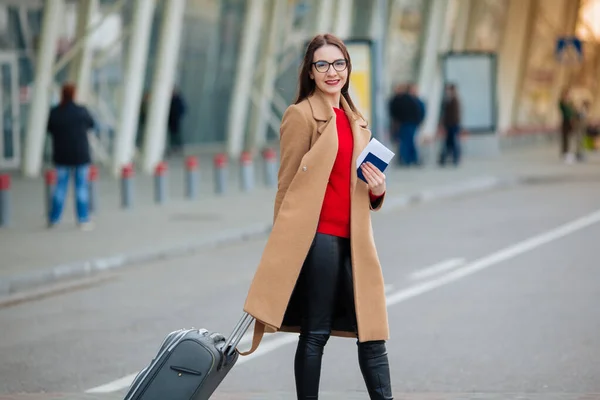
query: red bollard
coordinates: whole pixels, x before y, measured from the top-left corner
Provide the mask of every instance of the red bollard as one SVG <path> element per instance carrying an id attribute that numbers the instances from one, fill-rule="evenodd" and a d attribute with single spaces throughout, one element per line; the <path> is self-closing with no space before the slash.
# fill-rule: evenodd
<path id="1" fill-rule="evenodd" d="M 165 202 L 166 196 L 167 187 L 166 182 L 166 177 L 168 169 L 168 166 L 166 162 L 163 161 L 158 163 L 155 169 L 154 180 L 154 197 L 156 203 L 161 204 Z"/>
<path id="2" fill-rule="evenodd" d="M 11 179 L 10 175 L 6 174 L 0 174 L 0 227 L 6 227 L 10 225 L 10 199 Z"/>
<path id="3" fill-rule="evenodd" d="M 122 168 L 121 183 L 121 204 L 122 208 L 131 208 L 133 201 L 133 178 L 135 174 L 134 169 L 132 164 L 127 164 Z"/>
<path id="4" fill-rule="evenodd" d="M 98 204 L 97 182 L 99 177 L 99 170 L 97 166 L 91 165 L 89 168 L 88 178 L 89 184 L 89 212 L 94 214 L 97 210 Z"/>
<path id="5" fill-rule="evenodd" d="M 218 194 L 222 194 L 226 192 L 227 186 L 227 166 L 228 162 L 226 154 L 219 153 L 214 158 L 215 184 L 215 192 Z"/>
<path id="6" fill-rule="evenodd" d="M 271 148 L 265 148 L 263 152 L 264 168 L 264 175 L 265 183 L 267 187 L 277 187 L 277 173 L 276 152 Z"/>
<path id="7" fill-rule="evenodd" d="M 199 161 L 197 157 L 193 156 L 188 156 L 185 161 L 185 186 L 186 190 L 185 194 L 188 199 L 196 199 L 198 192 L 199 168 Z"/>
<path id="8" fill-rule="evenodd" d="M 254 183 L 254 179 L 253 158 L 251 153 L 247 151 L 243 151 L 241 155 L 240 160 L 240 171 L 241 187 L 243 191 L 249 191 L 253 189 Z"/>
<path id="9" fill-rule="evenodd" d="M 49 223 L 51 207 L 52 208 L 53 195 L 57 181 L 57 175 L 56 170 L 52 169 L 48 169 L 50 170 L 46 170 L 44 177 L 45 181 L 45 205 L 46 217 Z"/>

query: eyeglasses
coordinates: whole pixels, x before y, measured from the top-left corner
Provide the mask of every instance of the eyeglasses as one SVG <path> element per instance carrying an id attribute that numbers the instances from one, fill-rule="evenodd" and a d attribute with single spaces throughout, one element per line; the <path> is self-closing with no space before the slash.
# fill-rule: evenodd
<path id="1" fill-rule="evenodd" d="M 337 72 L 341 72 L 346 69 L 348 64 L 346 59 L 339 59 L 331 63 L 321 60 L 312 63 L 317 71 L 317 72 L 324 73 L 328 72 L 332 65 Z"/>

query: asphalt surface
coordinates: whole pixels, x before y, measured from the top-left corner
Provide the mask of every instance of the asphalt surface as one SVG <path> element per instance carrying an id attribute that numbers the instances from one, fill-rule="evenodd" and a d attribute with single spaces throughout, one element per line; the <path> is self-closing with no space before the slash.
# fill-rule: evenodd
<path id="1" fill-rule="evenodd" d="M 388 288 L 389 317 L 392 337 L 388 344 L 395 398 L 419 400 L 456 399 L 600 399 L 600 306 L 600 272 L 597 249 L 600 230 L 600 186 L 596 180 L 579 181 L 539 181 L 534 184 L 427 204 L 387 213 L 374 214 L 374 230 Z M 165 334 L 181 327 L 204 327 L 228 334 L 238 317 L 265 240 L 254 240 L 242 244 L 213 249 L 200 254 L 124 269 L 72 291 L 0 308 L 0 400 L 123 399 L 128 377 L 145 366 L 155 354 Z M 267 337 L 254 357 L 242 358 L 214 395 L 214 399 L 294 399 L 293 360 L 295 335 L 278 334 Z M 367 399 L 352 339 L 331 338 L 325 352 L 321 384 L 323 399 Z M 85 393 L 91 389 L 108 393 Z"/>

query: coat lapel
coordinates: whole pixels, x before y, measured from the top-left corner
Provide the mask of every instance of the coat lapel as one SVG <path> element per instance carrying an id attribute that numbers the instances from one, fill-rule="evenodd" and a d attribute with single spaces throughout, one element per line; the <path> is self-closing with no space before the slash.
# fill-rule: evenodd
<path id="1" fill-rule="evenodd" d="M 348 116 L 350 121 L 351 128 L 353 135 L 353 151 L 351 167 L 352 170 L 351 175 L 351 195 L 353 195 L 358 180 L 356 168 L 356 162 L 358 157 L 367 144 L 370 138 L 370 133 L 366 128 L 367 124 L 365 120 L 353 111 L 343 96 L 342 95 L 341 100 L 342 107 Z"/>
<path id="2" fill-rule="evenodd" d="M 315 91 L 308 99 L 312 112 L 313 117 L 317 122 L 317 131 L 319 135 L 322 135 L 325 131 L 330 129 L 331 126 L 335 127 L 335 113 L 333 109 L 323 97 L 319 91 Z"/>
<path id="3" fill-rule="evenodd" d="M 336 124 L 335 112 L 319 91 L 314 92 L 308 99 L 312 111 L 313 117 L 317 122 L 317 132 L 319 136 L 328 137 L 325 141 L 336 145 L 331 147 L 337 155 L 337 146 L 338 142 Z M 351 195 L 353 195 L 357 184 L 356 161 L 359 155 L 369 142 L 370 136 L 370 132 L 366 129 L 367 125 L 366 121 L 359 115 L 352 110 L 343 95 L 340 100 L 342 109 L 344 110 L 349 119 L 353 136 L 353 150 L 351 168 Z"/>

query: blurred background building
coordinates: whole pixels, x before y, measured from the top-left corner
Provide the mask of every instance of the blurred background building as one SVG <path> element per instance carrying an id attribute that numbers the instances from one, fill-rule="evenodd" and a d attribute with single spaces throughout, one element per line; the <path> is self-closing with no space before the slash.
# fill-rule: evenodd
<path id="1" fill-rule="evenodd" d="M 491 98 L 493 124 L 470 135 L 469 140 L 484 150 L 496 147 L 500 138 L 519 132 L 542 133 L 559 129 L 558 97 L 563 87 L 570 86 L 578 98 L 591 100 L 596 117 L 600 109 L 600 0 L 0 0 L 0 169 L 21 169 L 26 176 L 38 176 L 47 158 L 46 120 L 49 108 L 57 102 L 61 84 L 67 81 L 77 82 L 77 100 L 90 108 L 99 124 L 93 149 L 97 162 L 115 171 L 133 160 L 149 173 L 162 158 L 166 144 L 168 111 L 173 88 L 178 88 L 188 107 L 181 124 L 185 154 L 225 151 L 234 159 L 244 150 L 258 152 L 267 144 L 277 142 L 279 119 L 295 95 L 298 66 L 307 41 L 316 33 L 333 32 L 349 42 L 355 65 L 358 92 L 377 137 L 387 138 L 387 101 L 397 83 L 416 82 L 429 111 L 420 135 L 425 138 L 435 135 L 445 75 L 444 61 L 447 54 L 486 55 L 492 62 L 491 86 L 479 85 L 477 75 L 461 93 L 466 97 L 482 91 Z"/>

